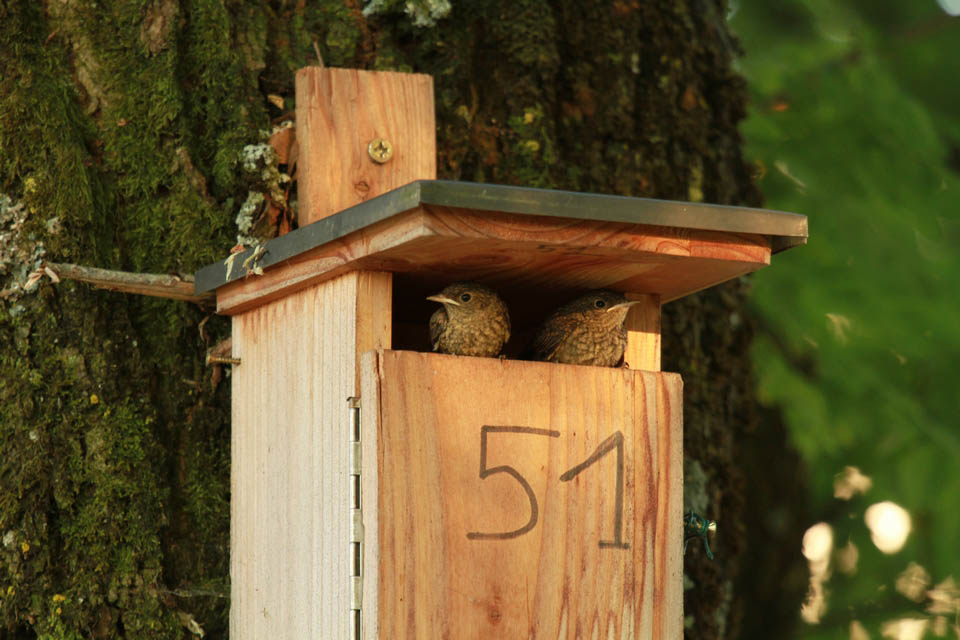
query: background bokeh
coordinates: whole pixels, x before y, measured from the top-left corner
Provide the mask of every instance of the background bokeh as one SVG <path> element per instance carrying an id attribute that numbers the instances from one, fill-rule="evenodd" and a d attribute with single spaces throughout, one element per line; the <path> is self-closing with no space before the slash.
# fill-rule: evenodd
<path id="1" fill-rule="evenodd" d="M 804 549 L 814 576 L 799 635 L 804 638 L 888 638 L 960 637 L 957 580 L 960 576 L 960 183 L 960 20 L 958 3 L 932 0 L 733 0 L 729 20 L 746 54 L 738 62 L 752 92 L 752 110 L 742 129 L 768 207 L 809 215 L 810 244 L 776 257 L 774 267 L 755 275 L 753 305 L 761 320 L 754 351 L 761 401 L 784 410 L 793 442 L 805 458 L 813 516 Z M 910 527 L 904 545 L 881 552 L 882 536 Z M 905 510 L 875 508 L 880 523 L 865 520 L 868 506 L 889 501 Z"/>

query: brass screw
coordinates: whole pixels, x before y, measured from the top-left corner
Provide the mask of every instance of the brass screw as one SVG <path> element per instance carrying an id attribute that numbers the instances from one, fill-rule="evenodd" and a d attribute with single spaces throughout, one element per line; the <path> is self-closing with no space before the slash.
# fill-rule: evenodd
<path id="1" fill-rule="evenodd" d="M 379 164 L 383 164 L 387 162 L 392 158 L 393 152 L 393 146 L 388 140 L 381 138 L 376 138 L 368 144 L 367 150 L 370 157 L 373 161 Z"/>
<path id="2" fill-rule="evenodd" d="M 211 355 L 207 355 L 206 362 L 207 365 L 216 364 L 239 365 L 241 364 L 241 359 L 237 358 L 220 356 Z"/>

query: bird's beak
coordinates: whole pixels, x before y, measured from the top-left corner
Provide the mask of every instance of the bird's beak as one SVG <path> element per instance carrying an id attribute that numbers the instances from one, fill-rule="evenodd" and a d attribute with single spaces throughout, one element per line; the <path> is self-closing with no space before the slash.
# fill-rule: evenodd
<path id="1" fill-rule="evenodd" d="M 615 305 L 611 306 L 612 307 L 607 308 L 607 312 L 610 312 L 616 309 L 627 307 L 628 308 L 641 302 L 639 299 L 634 301 L 629 301 Z"/>
<path id="2" fill-rule="evenodd" d="M 426 297 L 427 301 L 428 300 L 434 301 L 443 304 L 452 304 L 460 307 L 460 303 L 448 297 L 438 294 L 430 296 Z"/>

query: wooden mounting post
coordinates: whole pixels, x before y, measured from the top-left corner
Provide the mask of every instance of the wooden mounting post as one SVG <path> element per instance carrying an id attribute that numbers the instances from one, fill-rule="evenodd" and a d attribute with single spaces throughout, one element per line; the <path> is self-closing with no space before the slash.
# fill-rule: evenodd
<path id="1" fill-rule="evenodd" d="M 377 72 L 319 67 L 306 67 L 296 73 L 297 137 L 299 148 L 299 223 L 301 227 L 416 180 L 436 178 L 436 134 L 432 77 L 420 74 Z"/>
<path id="2" fill-rule="evenodd" d="M 392 273 L 382 271 L 346 270 L 333 277 L 281 295 L 260 296 L 243 311 L 233 315 L 233 355 L 243 361 L 233 372 L 231 504 L 231 638 L 317 638 L 347 640 L 354 635 L 353 559 L 349 542 L 356 533 L 352 512 L 350 413 L 347 399 L 360 393 L 359 355 L 372 349 L 390 348 L 392 327 Z M 432 80 L 429 76 L 308 67 L 297 72 L 300 227 L 415 180 L 436 178 Z M 372 159 L 366 147 L 377 138 L 390 143 L 393 156 L 383 164 Z M 265 285 L 266 278 L 245 281 L 254 290 Z"/>

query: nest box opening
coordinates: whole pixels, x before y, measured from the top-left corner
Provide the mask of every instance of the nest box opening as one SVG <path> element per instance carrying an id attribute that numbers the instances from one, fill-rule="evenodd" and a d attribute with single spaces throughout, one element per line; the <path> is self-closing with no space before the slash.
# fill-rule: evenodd
<path id="1" fill-rule="evenodd" d="M 425 297 L 438 293 L 451 282 L 448 278 L 435 274 L 395 273 L 393 277 L 392 332 L 392 349 L 425 352 L 432 352 L 428 328 L 429 317 L 441 306 Z M 518 359 L 529 343 L 543 319 L 556 308 L 583 293 L 589 289 L 559 289 L 531 291 L 522 287 L 502 286 L 479 277 L 474 277 L 466 281 L 476 282 L 494 289 L 504 301 L 509 310 L 511 325 L 511 337 L 504 346 L 502 356 L 511 359 Z"/>

